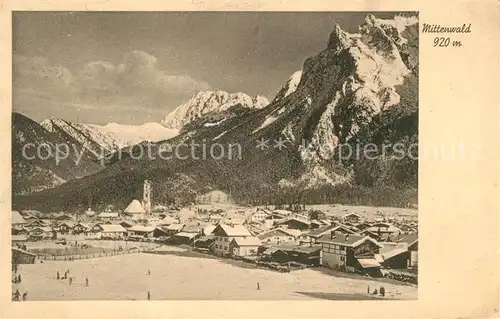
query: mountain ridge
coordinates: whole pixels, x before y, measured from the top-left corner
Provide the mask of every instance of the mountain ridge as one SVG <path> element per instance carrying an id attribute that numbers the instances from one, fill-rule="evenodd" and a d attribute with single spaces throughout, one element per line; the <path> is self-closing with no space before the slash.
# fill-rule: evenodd
<path id="1" fill-rule="evenodd" d="M 368 16 L 358 33 L 350 34 L 335 25 L 324 50 L 306 59 L 302 70 L 294 73 L 270 103 L 260 108 L 232 105 L 213 114 L 209 109 L 196 108 L 188 123 L 183 123 L 178 135 L 166 141 L 151 144 L 156 151 L 166 142 L 172 145 L 183 143 L 206 141 L 208 147 L 216 143 L 226 145 L 230 143 L 241 145 L 242 160 L 210 159 L 200 161 L 193 158 L 164 160 L 135 159 L 128 157 L 112 162 L 105 170 L 83 179 L 69 182 L 64 190 L 60 187 L 23 199 L 26 204 L 37 202 L 42 206 L 51 206 L 58 197 L 57 204 L 71 209 L 83 203 L 76 195 L 102 189 L 108 191 L 95 193 L 93 197 L 95 204 L 114 203 L 139 195 L 143 179 L 152 179 L 154 186 L 154 198 L 160 202 L 173 201 L 177 195 L 187 202 L 193 201 L 197 193 L 207 189 L 219 189 L 230 193 L 239 203 L 302 202 L 338 202 L 385 206 L 402 206 L 416 202 L 418 161 L 410 159 L 400 162 L 379 158 L 375 160 L 352 158 L 342 162 L 332 157 L 341 151 L 340 146 L 360 143 L 381 145 L 384 136 L 390 137 L 391 142 L 408 144 L 418 140 L 418 19 L 409 17 L 392 21 Z M 176 179 L 189 181 L 181 193 L 174 196 L 169 188 Z M 267 139 L 271 145 L 261 151 L 255 148 L 258 139 Z M 286 140 L 286 148 L 278 149 L 272 144 L 281 137 Z"/>
<path id="2" fill-rule="evenodd" d="M 259 109 L 268 105 L 269 101 L 263 95 L 258 95 L 253 98 L 246 94 L 241 92 L 235 93 L 231 93 L 220 90 L 215 91 L 202 91 L 197 93 L 189 100 L 187 102 L 180 105 L 166 116 L 160 123 L 168 128 L 180 130 L 184 126 L 206 114 L 224 111 L 238 104 L 244 107 L 252 109 Z"/>
<path id="3" fill-rule="evenodd" d="M 70 136 L 48 131 L 38 123 L 19 113 L 12 113 L 12 191 L 14 195 L 23 194 L 40 191 L 64 184 L 67 180 L 78 179 L 97 172 L 101 169 L 94 154 L 90 152 L 84 152 L 88 148 Z M 56 150 L 59 146 L 61 153 L 57 161 L 56 157 Z M 66 151 L 63 145 L 68 146 L 67 156 Z M 39 148 L 41 156 L 36 155 Z"/>

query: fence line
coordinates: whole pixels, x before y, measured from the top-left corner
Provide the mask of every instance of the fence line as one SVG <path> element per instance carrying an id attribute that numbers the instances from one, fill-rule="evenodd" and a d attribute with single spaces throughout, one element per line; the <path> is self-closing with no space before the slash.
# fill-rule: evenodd
<path id="1" fill-rule="evenodd" d="M 66 261 L 98 258 L 111 256 L 122 255 L 140 253 L 150 251 L 153 249 L 151 248 L 139 248 L 137 249 L 133 249 L 125 251 L 126 250 L 119 251 L 115 251 L 95 253 L 84 254 L 64 255 L 38 254 L 38 259 L 42 260 L 55 261 Z"/>

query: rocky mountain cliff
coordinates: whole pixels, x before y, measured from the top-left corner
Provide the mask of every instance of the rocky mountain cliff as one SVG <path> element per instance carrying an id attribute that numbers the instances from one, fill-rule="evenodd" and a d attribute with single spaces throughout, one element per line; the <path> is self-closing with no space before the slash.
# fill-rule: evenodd
<path id="1" fill-rule="evenodd" d="M 241 203 L 326 202 L 389 206 L 402 206 L 416 202 L 418 162 L 406 156 L 400 160 L 387 157 L 344 156 L 345 147 L 372 145 L 379 147 L 388 142 L 408 146 L 418 140 L 418 17 L 396 17 L 392 20 L 381 20 L 369 15 L 357 34 L 348 33 L 335 25 L 324 50 L 305 60 L 302 70 L 294 73 L 270 103 L 261 109 L 250 97 L 212 94 L 196 96 L 165 119 L 162 123 L 172 128 L 183 127 L 179 135 L 167 141 L 170 146 L 193 142 L 206 144 L 205 151 L 215 144 L 238 145 L 242 157 L 198 160 L 204 154 L 201 148 L 186 158 L 155 159 L 125 157 L 111 162 L 105 170 L 83 179 L 69 182 L 65 186 L 23 198 L 23 203 L 37 203 L 46 207 L 60 205 L 70 209 L 81 204 L 79 194 L 93 192 L 96 205 L 122 202 L 140 194 L 143 180 L 147 178 L 154 182 L 154 198 L 160 202 L 167 202 L 178 196 L 189 202 L 200 192 L 215 189 L 224 190 Z M 184 185 L 182 194 L 173 195 L 170 187 L 178 181 Z M 267 147 L 256 149 L 256 141 L 268 140 Z M 162 144 L 152 143 L 153 152 L 162 152 Z M 281 140 L 284 147 L 276 147 L 276 142 Z"/>

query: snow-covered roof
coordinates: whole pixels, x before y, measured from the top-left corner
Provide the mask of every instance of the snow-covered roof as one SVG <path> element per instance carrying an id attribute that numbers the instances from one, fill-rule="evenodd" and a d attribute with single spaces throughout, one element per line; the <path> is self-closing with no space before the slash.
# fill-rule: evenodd
<path id="1" fill-rule="evenodd" d="M 12 224 L 24 224 L 28 223 L 26 221 L 18 211 L 12 211 Z"/>
<path id="2" fill-rule="evenodd" d="M 380 247 L 384 247 L 375 240 L 367 236 L 363 237 L 364 236 L 352 235 L 339 235 L 332 238 L 329 236 L 324 236 L 320 238 L 317 242 L 320 243 L 328 243 L 351 247 L 356 247 L 360 245 L 362 243 L 366 241 L 370 241 L 376 245 Z"/>
<path id="3" fill-rule="evenodd" d="M 297 217 L 290 217 L 278 223 L 280 224 L 284 224 L 289 222 L 290 221 L 297 221 L 306 225 L 310 225 L 312 223 L 308 220 L 303 218 Z"/>
<path id="4" fill-rule="evenodd" d="M 342 217 L 344 218 L 351 217 L 361 218 L 361 216 L 353 212 L 351 212 L 346 214 Z"/>
<path id="5" fill-rule="evenodd" d="M 17 242 L 22 241 L 27 241 L 27 237 L 24 235 L 12 235 L 11 237 L 11 241 Z"/>
<path id="6" fill-rule="evenodd" d="M 88 210 L 84 213 L 88 216 L 92 216 L 96 215 L 96 212 L 89 209 L 90 210 Z"/>
<path id="7" fill-rule="evenodd" d="M 277 228 L 273 228 L 260 233 L 259 233 L 258 237 L 261 238 L 265 236 L 267 234 L 275 231 L 283 233 L 286 235 L 294 237 L 298 237 L 302 232 L 299 230 L 289 229 Z"/>
<path id="8" fill-rule="evenodd" d="M 213 225 L 208 225 L 203 228 L 203 233 L 206 235 L 208 235 L 212 234 L 213 230 L 217 227 Z"/>
<path id="9" fill-rule="evenodd" d="M 256 237 L 251 236 L 249 237 L 236 237 L 232 240 L 239 246 L 258 246 L 262 245 L 261 241 Z"/>
<path id="10" fill-rule="evenodd" d="M 378 233 L 378 231 L 385 233 L 397 233 L 402 231 L 397 227 L 393 226 L 390 226 L 386 228 L 382 227 L 372 226 L 373 227 L 369 227 L 368 230 L 375 233 Z"/>
<path id="11" fill-rule="evenodd" d="M 171 224 L 178 223 L 178 220 L 176 218 L 169 216 L 164 217 L 162 220 L 160 220 L 159 224 L 162 225 L 167 225 Z"/>
<path id="12" fill-rule="evenodd" d="M 180 237 L 185 237 L 190 238 L 190 239 L 195 237 L 196 236 L 198 235 L 195 233 L 184 232 L 180 232 L 176 234 L 173 236 Z"/>
<path id="13" fill-rule="evenodd" d="M 251 236 L 250 232 L 242 225 L 236 225 L 232 226 L 224 224 L 219 224 L 216 228 L 220 227 L 227 235 L 228 236 L 232 237 L 233 236 L 239 236 L 243 237 L 247 236 Z"/>
<path id="14" fill-rule="evenodd" d="M 114 232 L 126 232 L 126 230 L 123 226 L 114 224 L 100 224 L 99 226 L 103 229 L 102 231 L 103 233 Z"/>
<path id="15" fill-rule="evenodd" d="M 41 230 L 44 232 L 52 232 L 52 228 L 50 227 L 37 227 L 35 228 L 34 228 L 30 231 Z"/>
<path id="16" fill-rule="evenodd" d="M 69 227 L 69 228 L 73 228 L 77 223 L 73 221 L 65 221 L 60 223 L 59 222 L 59 226 L 65 225 Z"/>
<path id="17" fill-rule="evenodd" d="M 154 231 L 155 227 L 148 226 L 136 225 L 128 229 L 129 231 L 140 232 L 150 232 Z"/>
<path id="18" fill-rule="evenodd" d="M 291 211 L 287 210 L 274 210 L 273 213 L 276 213 L 283 216 L 287 216 L 293 214 Z"/>
<path id="19" fill-rule="evenodd" d="M 99 218 L 114 218 L 118 217 L 118 213 L 108 212 L 103 212 L 98 215 Z"/>
<path id="20" fill-rule="evenodd" d="M 144 208 L 138 200 L 135 199 L 131 201 L 131 202 L 124 211 L 124 213 L 131 214 L 144 214 L 145 212 Z"/>
<path id="21" fill-rule="evenodd" d="M 182 230 L 183 232 L 192 233 L 198 233 L 200 232 L 202 228 L 201 226 L 193 225 L 186 225 Z"/>
<path id="22" fill-rule="evenodd" d="M 77 225 L 79 224 L 80 225 L 87 229 L 90 229 L 95 225 L 91 223 L 87 223 L 79 222 Z"/>
<path id="23" fill-rule="evenodd" d="M 295 237 L 297 237 L 301 235 L 302 233 L 302 231 L 297 229 L 284 229 L 282 230 L 289 234 Z"/>
<path id="24" fill-rule="evenodd" d="M 396 248 L 381 254 L 384 260 L 385 260 L 389 259 L 406 252 L 408 251 L 408 248 L 406 247 L 398 247 Z"/>
<path id="25" fill-rule="evenodd" d="M 171 224 L 167 226 L 166 229 L 169 230 L 179 231 L 180 230 L 184 227 L 184 224 Z"/>
<path id="26" fill-rule="evenodd" d="M 375 259 L 373 258 L 357 258 L 357 260 L 362 267 L 365 268 L 376 268 L 381 267 L 380 263 Z"/>

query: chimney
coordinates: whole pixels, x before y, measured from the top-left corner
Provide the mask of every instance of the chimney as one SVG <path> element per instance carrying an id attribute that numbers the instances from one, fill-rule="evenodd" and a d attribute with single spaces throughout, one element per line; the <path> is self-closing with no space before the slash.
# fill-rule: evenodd
<path id="1" fill-rule="evenodd" d="M 335 232 L 332 231 L 330 234 L 331 234 L 331 239 L 333 239 L 337 236 L 335 236 Z"/>
<path id="2" fill-rule="evenodd" d="M 349 237 L 349 234 L 346 234 L 345 237 L 345 241 L 348 241 Z"/>

